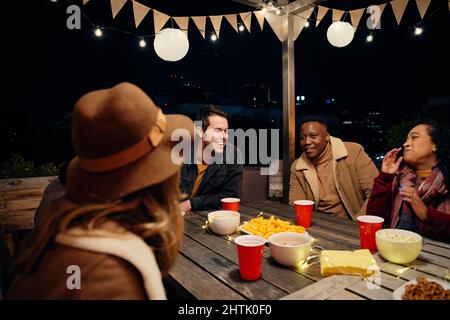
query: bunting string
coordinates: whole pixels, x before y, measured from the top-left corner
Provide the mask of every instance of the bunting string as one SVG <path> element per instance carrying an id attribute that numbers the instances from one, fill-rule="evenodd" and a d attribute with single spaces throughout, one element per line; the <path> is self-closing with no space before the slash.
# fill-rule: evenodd
<path id="1" fill-rule="evenodd" d="M 166 24 L 169 20 L 173 27 L 174 21 L 180 30 L 186 33 L 188 32 L 189 20 L 193 21 L 195 26 L 204 38 L 206 33 L 206 22 L 209 18 L 214 30 L 209 32 L 219 37 L 223 20 L 226 21 L 236 32 L 243 31 L 243 26 L 250 33 L 257 23 L 262 31 L 265 20 L 280 40 L 282 40 L 282 16 L 276 14 L 270 10 L 264 9 L 238 13 L 219 15 L 197 16 L 170 16 L 157 10 L 144 5 L 134 0 L 110 0 L 113 21 L 128 2 L 132 2 L 133 14 L 136 30 L 148 14 L 153 14 L 154 33 L 139 36 L 131 32 L 111 27 L 102 27 L 97 25 L 82 11 L 83 15 L 90 24 L 95 27 L 123 32 L 142 39 L 155 36 Z M 294 15 L 294 41 L 298 37 L 306 26 L 306 22 L 311 23 L 315 22 L 317 28 L 331 10 L 332 22 L 350 18 L 351 22 L 355 30 L 363 30 L 373 32 L 388 30 L 392 30 L 392 28 L 372 29 L 358 27 L 367 8 L 362 8 L 346 11 L 326 7 L 318 5 L 311 5 L 308 9 L 300 13 Z M 378 19 L 380 19 L 388 3 L 393 11 L 397 25 L 400 26 L 405 10 L 409 2 L 414 2 L 422 20 L 415 25 L 407 28 L 412 29 L 430 17 L 443 8 L 438 8 L 432 12 L 426 12 L 432 0 L 394 0 L 389 2 L 377 5 L 380 9 Z M 96 1 L 90 0 L 83 0 L 83 6 L 90 5 Z M 450 1 L 447 9 L 450 10 Z M 375 26 L 377 21 L 372 21 Z M 239 18 L 242 22 L 237 22 Z"/>

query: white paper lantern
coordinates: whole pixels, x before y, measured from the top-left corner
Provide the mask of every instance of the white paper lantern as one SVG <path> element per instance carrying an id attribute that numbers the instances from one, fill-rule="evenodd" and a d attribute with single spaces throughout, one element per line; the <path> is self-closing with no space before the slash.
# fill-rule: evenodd
<path id="1" fill-rule="evenodd" d="M 337 21 L 338 22 L 333 22 L 330 26 L 327 31 L 327 39 L 333 46 L 338 47 L 344 47 L 351 43 L 353 39 L 354 35 L 354 30 L 351 24 L 347 22 Z"/>
<path id="2" fill-rule="evenodd" d="M 157 55 L 161 58 L 166 61 L 178 61 L 182 59 L 187 53 L 189 48 L 189 42 L 186 34 L 179 29 L 167 28 L 162 30 L 155 37 L 154 44 L 154 48 Z"/>

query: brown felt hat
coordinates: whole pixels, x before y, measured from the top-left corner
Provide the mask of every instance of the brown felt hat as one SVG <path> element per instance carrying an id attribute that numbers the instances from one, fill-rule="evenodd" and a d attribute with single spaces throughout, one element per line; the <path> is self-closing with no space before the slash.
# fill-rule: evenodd
<path id="1" fill-rule="evenodd" d="M 80 204 L 112 201 L 149 186 L 162 182 L 177 172 L 181 166 L 181 158 L 172 159 L 172 147 L 181 140 L 171 141 L 171 134 L 176 129 L 185 129 L 183 139 L 194 139 L 194 124 L 188 117 L 180 115 L 165 115 L 141 89 L 131 83 L 121 83 L 111 88 L 89 92 L 80 98 L 75 105 L 72 117 L 72 141 L 77 155 L 68 166 L 66 195 L 69 200 Z"/>

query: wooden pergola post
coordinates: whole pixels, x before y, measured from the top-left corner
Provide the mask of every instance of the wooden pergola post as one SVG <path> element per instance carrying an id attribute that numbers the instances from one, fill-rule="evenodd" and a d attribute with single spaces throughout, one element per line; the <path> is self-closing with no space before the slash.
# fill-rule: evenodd
<path id="1" fill-rule="evenodd" d="M 320 3 L 323 0 L 298 0 L 292 2 L 283 9 L 283 25 L 282 58 L 283 104 L 283 195 L 282 202 L 287 204 L 289 201 L 289 192 L 290 168 L 295 159 L 295 149 L 296 145 L 295 136 L 296 129 L 295 122 L 295 67 L 294 44 L 293 33 L 294 35 L 294 15 L 302 12 L 308 9 L 311 5 Z"/>
<path id="2" fill-rule="evenodd" d="M 317 4 L 324 0 L 297 0 L 284 6 L 282 13 L 282 30 L 283 34 L 282 49 L 282 80 L 283 88 L 282 92 L 283 106 L 283 199 L 283 203 L 288 203 L 289 197 L 290 166 L 295 159 L 295 145 L 296 147 L 295 135 L 295 63 L 293 35 L 294 31 L 294 20 L 293 15 L 300 13 Z M 262 0 L 235 0 L 233 1 L 261 9 L 262 7 Z"/>
<path id="3" fill-rule="evenodd" d="M 290 167 L 294 160 L 295 156 L 295 68 L 294 45 L 294 41 L 292 40 L 293 30 L 293 16 L 288 14 L 283 15 L 283 27 L 282 56 L 282 78 L 283 88 L 282 92 L 283 102 L 283 181 L 283 203 L 288 203 L 289 196 Z"/>

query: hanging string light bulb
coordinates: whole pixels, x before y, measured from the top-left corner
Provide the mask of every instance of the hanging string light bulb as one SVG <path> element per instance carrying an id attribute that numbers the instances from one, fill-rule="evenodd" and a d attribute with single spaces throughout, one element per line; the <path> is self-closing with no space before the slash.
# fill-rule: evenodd
<path id="1" fill-rule="evenodd" d="M 145 48 L 146 46 L 147 45 L 145 40 L 143 39 L 142 38 L 139 42 L 139 46 L 142 48 Z"/>
<path id="2" fill-rule="evenodd" d="M 417 35 L 421 35 L 423 33 L 423 29 L 420 27 L 416 27 L 414 31 L 414 34 Z"/>
<path id="3" fill-rule="evenodd" d="M 95 36 L 100 37 L 104 34 L 103 33 L 101 29 L 97 27 L 95 31 L 94 32 Z"/>

